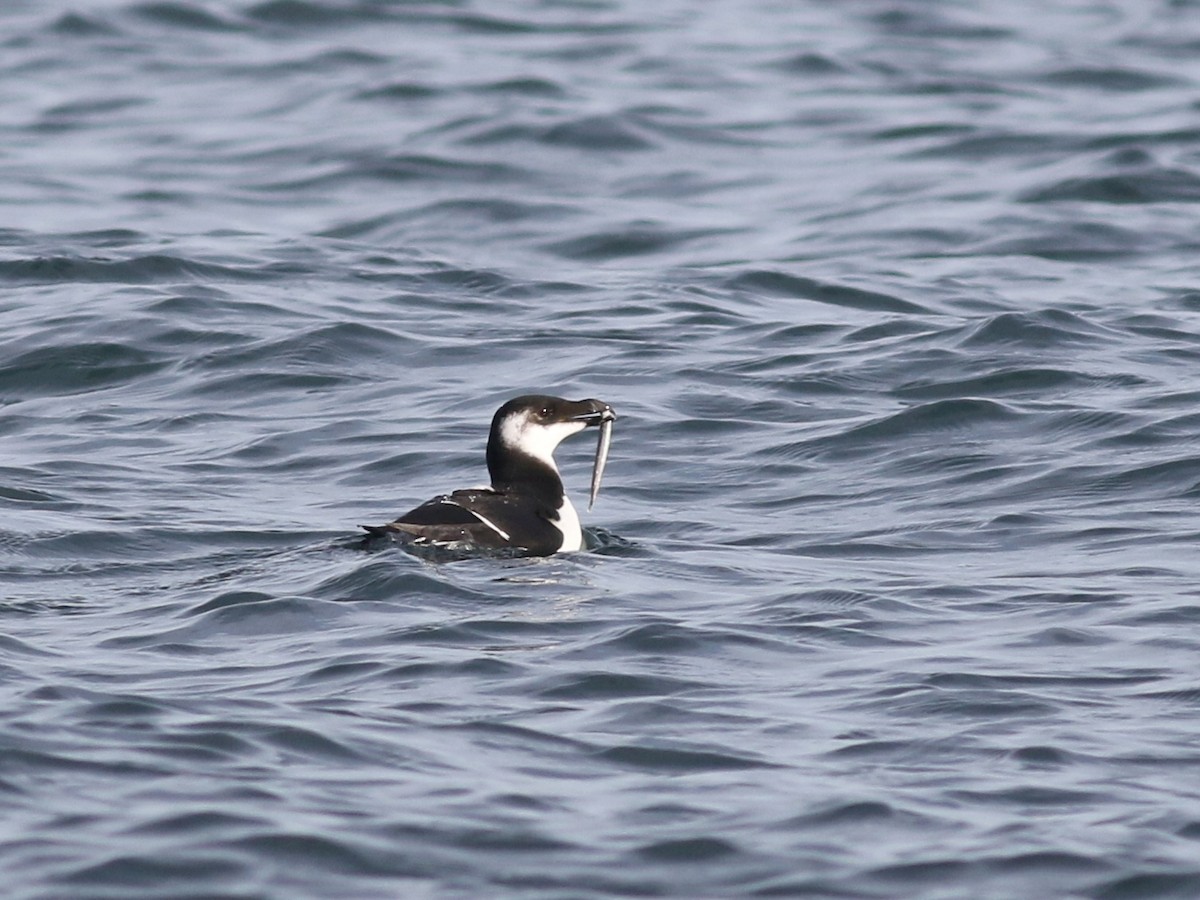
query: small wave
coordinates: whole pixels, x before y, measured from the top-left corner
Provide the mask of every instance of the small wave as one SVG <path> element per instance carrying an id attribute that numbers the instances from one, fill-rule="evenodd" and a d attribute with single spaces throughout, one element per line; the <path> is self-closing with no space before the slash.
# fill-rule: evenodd
<path id="1" fill-rule="evenodd" d="M 0 370 L 0 391 L 10 398 L 80 394 L 130 383 L 166 368 L 171 362 L 162 355 L 132 345 L 110 342 L 94 342 L 82 344 L 60 344 L 30 350 L 4 362 Z"/>
<path id="2" fill-rule="evenodd" d="M 1145 898 L 1188 898 L 1200 895 L 1200 868 L 1178 866 L 1175 872 L 1162 872 L 1157 865 L 1155 869 L 1122 876 L 1095 884 L 1088 893 L 1097 900 L 1141 900 Z"/>
<path id="3" fill-rule="evenodd" d="M 1054 368 L 1029 367 L 1025 368 L 1014 368 L 979 376 L 953 378 L 945 381 L 920 380 L 899 385 L 891 391 L 896 396 L 908 399 L 935 400 L 979 396 L 1035 397 L 1044 395 L 1049 391 L 1060 391 L 1091 386 L 1095 381 L 1079 372 Z"/>
<path id="4" fill-rule="evenodd" d="M 636 852 L 640 856 L 653 861 L 672 864 L 682 863 L 725 864 L 725 858 L 741 852 L 737 845 L 724 839 L 704 835 L 687 838 L 678 838 L 656 841 L 639 847 Z"/>
<path id="5" fill-rule="evenodd" d="M 1142 69 L 1114 66 L 1060 68 L 1037 77 L 1037 80 L 1054 85 L 1086 89 L 1092 91 L 1123 93 L 1144 91 L 1187 84 L 1185 80 L 1176 75 L 1169 75 Z"/>
<path id="6" fill-rule="evenodd" d="M 1131 491 L 1141 493 L 1151 492 L 1156 496 L 1176 496 L 1189 497 L 1200 496 L 1200 457 L 1187 457 L 1134 466 L 1115 473 L 1102 475 L 1095 482 L 1096 489 L 1105 493 L 1124 494 Z"/>
<path id="7" fill-rule="evenodd" d="M 741 273 L 726 280 L 724 286 L 730 291 L 764 294 L 771 296 L 811 300 L 836 306 L 869 311 L 911 314 L 921 314 L 929 312 L 925 308 L 904 299 L 873 291 L 847 286 L 822 282 L 806 277 L 773 270 L 753 270 Z"/>
<path id="8" fill-rule="evenodd" d="M 247 186 L 249 190 L 271 193 L 307 191 L 317 188 L 328 188 L 361 180 L 395 183 L 410 182 L 499 185 L 528 182 L 529 171 L 507 162 L 470 160 L 441 155 L 411 154 L 389 156 L 385 155 L 364 154 L 358 158 L 330 162 L 319 167 L 325 170 L 307 176 L 261 181 Z"/>
<path id="9" fill-rule="evenodd" d="M 575 700 L 603 698 L 658 697 L 676 694 L 704 687 L 702 683 L 660 676 L 640 675 L 601 671 L 590 671 L 555 677 L 542 684 L 536 689 L 539 696 L 560 700 Z"/>
<path id="10" fill-rule="evenodd" d="M 700 772 L 764 768 L 773 765 L 754 756 L 711 750 L 665 746 L 649 746 L 642 744 L 629 744 L 615 746 L 599 751 L 598 757 L 608 762 L 642 771 L 673 772 Z"/>
<path id="11" fill-rule="evenodd" d="M 78 865 L 70 872 L 53 879 L 69 889 L 84 892 L 103 891 L 107 888 L 116 889 L 135 895 L 147 884 L 176 886 L 178 890 L 185 891 L 198 884 L 218 885 L 243 883 L 249 876 L 250 865 L 243 859 L 232 858 L 221 852 L 210 851 L 190 857 L 178 855 L 163 860 L 156 854 L 142 855 L 132 852 L 110 856 L 100 861 Z"/>
<path id="12" fill-rule="evenodd" d="M 994 346 L 1016 345 L 1033 350 L 1042 350 L 1058 346 L 1094 342 L 1107 332 L 1081 316 L 1062 310 L 1048 309 L 1035 312 L 1007 312 L 988 317 L 970 330 L 960 342 L 960 346 L 971 348 Z"/>
<path id="13" fill-rule="evenodd" d="M 362 90 L 357 95 L 358 99 L 369 100 L 398 100 L 403 101 L 426 100 L 442 95 L 446 92 L 439 87 L 416 81 L 397 81 L 378 87 Z"/>
<path id="14" fill-rule="evenodd" d="M 1027 203 L 1042 203 L 1072 201 L 1119 204 L 1182 203 L 1200 203 L 1200 175 L 1184 169 L 1154 168 L 1142 172 L 1068 178 L 1023 192 L 1018 199 Z"/>
<path id="15" fill-rule="evenodd" d="M 990 256 L 1027 256 L 1054 261 L 1079 262 L 1107 262 L 1136 255 L 1149 247 L 1153 237 L 1138 229 L 1118 226 L 1108 221 L 1094 221 L 1078 218 L 1054 228 L 1030 224 L 1023 236 L 988 239 L 965 250 L 969 255 Z M 1016 229 L 1009 227 L 1004 230 L 1010 233 Z"/>
<path id="16" fill-rule="evenodd" d="M 108 21 L 100 17 L 98 13 L 94 11 L 87 15 L 75 11 L 63 14 L 51 24 L 49 30 L 57 35 L 76 38 L 106 37 L 118 34 L 118 30 Z"/>
<path id="17" fill-rule="evenodd" d="M 560 99 L 567 96 L 567 90 L 559 83 L 543 77 L 512 77 L 491 81 L 481 82 L 470 89 L 484 95 L 512 95 L 520 97 L 530 97 Z"/>
<path id="18" fill-rule="evenodd" d="M 545 245 L 545 249 L 566 258 L 587 261 L 605 261 L 668 251 L 701 238 L 711 237 L 715 232 L 708 230 L 688 230 L 659 228 L 643 223 L 632 223 L 627 227 L 607 230 L 578 237 L 555 241 Z"/>
<path id="19" fill-rule="evenodd" d="M 961 434 L 975 432 L 994 426 L 1007 425 L 1019 419 L 1022 414 L 1006 404 L 993 400 L 974 398 L 957 398 L 926 402 L 887 416 L 879 420 L 855 426 L 827 441 L 830 449 L 846 443 L 868 442 L 875 443 L 881 440 L 953 432 Z"/>
<path id="20" fill-rule="evenodd" d="M 953 15 L 942 10 L 921 5 L 890 7 L 883 11 L 871 13 L 868 17 L 869 22 L 887 35 L 909 38 L 918 37 L 957 41 L 987 42 L 1008 40 L 1015 36 L 1013 29 L 996 24 L 981 24 L 970 21 L 968 15 Z"/>
<path id="21" fill-rule="evenodd" d="M 244 30 L 244 26 L 233 20 L 219 15 L 211 9 L 207 9 L 196 4 L 183 2 L 146 2 L 134 5 L 131 10 L 136 16 L 160 25 L 184 29 L 217 32 L 227 32 Z"/>
<path id="22" fill-rule="evenodd" d="M 786 73 L 806 77 L 823 77 L 846 73 L 849 67 L 839 59 L 830 54 L 807 50 L 788 55 L 780 59 L 772 61 L 769 65 Z"/>
<path id="23" fill-rule="evenodd" d="M 1036 133 L 1009 132 L 994 130 L 987 133 L 973 128 L 971 133 L 965 136 L 958 136 L 940 143 L 910 151 L 909 155 L 916 159 L 927 158 L 949 158 L 974 162 L 1002 159 L 1026 159 L 1031 157 L 1047 159 L 1058 159 L 1072 154 L 1080 149 L 1080 140 L 1075 137 Z"/>
<path id="24" fill-rule="evenodd" d="M 209 282 L 234 281 L 238 282 L 271 280 L 284 274 L 273 264 L 240 267 L 209 263 L 168 255 L 157 254 L 121 260 L 64 256 L 9 260 L 0 260 L 0 281 L 31 284 L 94 283 L 114 282 L 128 284 L 142 284 L 197 280 Z M 295 274 L 295 269 L 289 266 L 286 274 Z"/>
<path id="25" fill-rule="evenodd" d="M 244 14 L 250 19 L 261 23 L 299 28 L 319 28 L 345 26 L 367 23 L 375 23 L 392 18 L 386 5 L 353 2 L 342 4 L 327 3 L 316 0 L 266 0 L 247 7 Z"/>
<path id="26" fill-rule="evenodd" d="M 323 324 L 284 336 L 213 350 L 192 363 L 197 369 L 209 372 L 230 371 L 248 379 L 256 378 L 268 366 L 310 375 L 319 374 L 323 368 L 346 374 L 361 367 L 369 368 L 372 360 L 383 360 L 416 342 L 387 327 L 343 320 L 332 324 Z"/>
<path id="27" fill-rule="evenodd" d="M 530 143 L 551 147 L 585 151 L 590 154 L 622 153 L 652 149 L 655 142 L 644 135 L 632 116 L 621 114 L 595 115 L 547 125 L 519 124 L 507 123 L 476 130 L 459 141 L 464 144 L 484 146 L 505 143 Z"/>

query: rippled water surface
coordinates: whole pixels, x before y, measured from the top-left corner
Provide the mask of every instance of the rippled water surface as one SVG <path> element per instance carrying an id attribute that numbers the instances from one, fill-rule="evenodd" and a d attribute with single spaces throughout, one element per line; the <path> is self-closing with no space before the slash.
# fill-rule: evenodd
<path id="1" fill-rule="evenodd" d="M 0 504 L 0 861 L 6 896 L 19 898 L 348 897 L 1200 897 L 1200 8 L 1189 0 L 663 0 L 430 0 L 10 0 L 0 6 Z M 429 563 L 394 549 L 362 550 L 354 535 L 438 491 L 481 482 L 487 422 L 501 401 L 530 389 L 610 401 L 620 414 L 604 492 L 585 522 L 591 551 L 545 559 Z M 583 438 L 558 453 L 568 487 L 583 507 L 592 445 Z"/>

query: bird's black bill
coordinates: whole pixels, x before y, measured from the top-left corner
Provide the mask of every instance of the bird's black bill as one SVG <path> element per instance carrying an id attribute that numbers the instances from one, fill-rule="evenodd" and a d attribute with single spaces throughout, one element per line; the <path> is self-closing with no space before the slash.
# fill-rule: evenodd
<path id="1" fill-rule="evenodd" d="M 583 401 L 592 404 L 594 408 L 586 412 L 570 417 L 574 420 L 579 421 L 583 421 L 589 426 L 601 425 L 606 422 L 610 422 L 616 419 L 615 413 L 609 405 L 597 400 Z"/>

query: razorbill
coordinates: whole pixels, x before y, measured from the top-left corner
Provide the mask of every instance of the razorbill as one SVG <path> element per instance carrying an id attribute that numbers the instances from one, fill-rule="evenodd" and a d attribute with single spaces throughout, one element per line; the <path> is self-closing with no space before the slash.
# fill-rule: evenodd
<path id="1" fill-rule="evenodd" d="M 524 395 L 508 401 L 493 416 L 485 455 L 492 486 L 461 490 L 437 496 L 382 526 L 361 526 L 373 536 L 390 538 L 401 544 L 464 553 L 498 551 L 506 555 L 543 556 L 582 549 L 584 543 L 579 517 L 565 491 L 553 454 L 561 441 L 591 426 L 600 426 L 592 476 L 589 509 L 596 498 L 607 459 L 615 413 L 610 405 L 595 399 L 572 401 L 548 395 Z"/>

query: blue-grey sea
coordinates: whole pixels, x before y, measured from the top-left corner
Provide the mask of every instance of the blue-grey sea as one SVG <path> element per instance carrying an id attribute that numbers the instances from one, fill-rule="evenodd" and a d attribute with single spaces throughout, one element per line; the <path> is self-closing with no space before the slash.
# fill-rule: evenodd
<path id="1" fill-rule="evenodd" d="M 6 900 L 277 898 L 1087 898 L 1200 898 L 1200 2 L 1173 0 L 4 0 L 0 17 L 0 892 Z M 483 483 L 487 423 L 502 401 L 530 391 L 607 400 L 620 416 L 599 502 L 586 513 L 593 438 L 564 443 L 557 459 L 585 525 L 588 551 L 541 559 L 427 560 L 393 547 L 363 549 L 355 535 L 442 491 Z"/>

